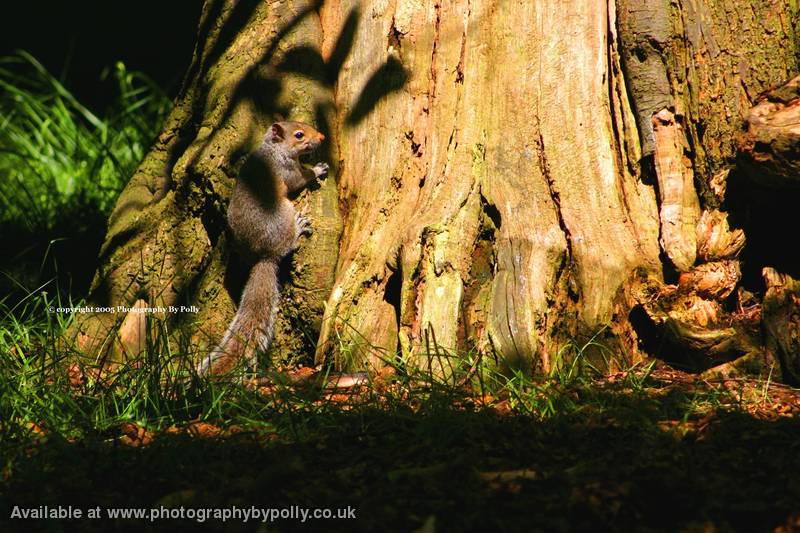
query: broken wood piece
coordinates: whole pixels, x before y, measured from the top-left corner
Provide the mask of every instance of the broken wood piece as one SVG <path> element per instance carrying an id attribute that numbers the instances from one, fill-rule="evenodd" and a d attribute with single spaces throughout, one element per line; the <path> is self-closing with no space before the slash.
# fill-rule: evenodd
<path id="1" fill-rule="evenodd" d="M 729 362 L 711 368 L 703 372 L 700 376 L 704 379 L 729 379 L 745 377 L 775 380 L 779 377 L 778 372 L 779 370 L 777 361 L 766 351 L 761 352 L 755 351 Z"/>
<path id="2" fill-rule="evenodd" d="M 760 307 L 750 308 L 729 312 L 717 298 L 723 298 L 732 292 L 738 280 L 738 261 L 725 261 L 704 264 L 683 275 L 678 287 L 664 284 L 653 276 L 640 278 L 640 290 L 635 294 L 640 316 L 637 332 L 646 350 L 666 362 L 694 371 L 701 371 L 755 353 L 761 353 L 760 330 Z"/>
<path id="3" fill-rule="evenodd" d="M 789 275 L 780 273 L 771 267 L 767 267 L 761 272 L 767 288 L 763 303 L 763 322 L 767 337 L 767 345 L 777 351 L 777 355 L 782 367 L 784 380 L 789 384 L 800 384 L 800 281 L 795 280 Z"/>
<path id="4" fill-rule="evenodd" d="M 663 109 L 653 116 L 653 126 L 655 141 L 654 160 L 660 199 L 661 244 L 666 254 L 677 269 L 683 272 L 688 270 L 694 265 L 697 254 L 696 226 L 700 215 L 700 205 L 694 186 L 694 174 L 691 162 L 684 152 L 687 142 L 683 128 L 672 111 Z"/>
<path id="5" fill-rule="evenodd" d="M 751 108 L 746 117 L 746 131 L 739 139 L 739 163 L 751 180 L 762 185 L 779 188 L 800 188 L 800 75 L 780 87 L 767 92 L 760 96 L 755 106 Z"/>
<path id="6" fill-rule="evenodd" d="M 742 250 L 746 241 L 744 232 L 740 229 L 731 231 L 728 222 L 727 214 L 715 209 L 708 211 L 704 211 L 701 216 L 696 228 L 698 252 L 698 257 L 705 261 L 714 261 L 722 259 L 730 259 L 736 257 Z"/>
<path id="7" fill-rule="evenodd" d="M 133 305 L 131 309 L 126 315 L 119 329 L 119 344 L 118 348 L 124 357 L 130 360 L 139 357 L 146 349 L 146 316 L 141 310 L 149 305 L 142 299 L 138 299 Z"/>
<path id="8" fill-rule="evenodd" d="M 702 298 L 719 301 L 728 297 L 734 290 L 741 278 L 740 266 L 738 260 L 725 260 L 706 263 L 696 266 L 689 271 L 681 274 L 679 280 L 679 288 L 682 294 L 695 293 Z"/>

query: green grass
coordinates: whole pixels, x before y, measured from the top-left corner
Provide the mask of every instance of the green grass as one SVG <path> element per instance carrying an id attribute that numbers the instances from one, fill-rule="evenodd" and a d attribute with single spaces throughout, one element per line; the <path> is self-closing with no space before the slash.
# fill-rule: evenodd
<path id="1" fill-rule="evenodd" d="M 123 64 L 118 63 L 106 73 L 114 82 L 117 91 L 109 107 L 100 113 L 94 112 L 77 100 L 70 90 L 25 51 L 0 58 L 0 204 L 0 232 L 3 236 L 4 252 L 0 261 L 0 293 L 16 290 L 18 284 L 29 286 L 55 278 L 64 290 L 85 293 L 95 266 L 85 258 L 96 255 L 105 233 L 106 220 L 118 196 L 153 141 L 171 105 L 164 93 L 143 74 L 127 71 Z M 58 270 L 71 274 L 57 276 Z"/>
<path id="2" fill-rule="evenodd" d="M 33 231 L 45 231 L 66 218 L 80 218 L 81 210 L 91 207 L 107 215 L 119 193 L 151 144 L 170 105 L 164 94 L 143 74 L 127 71 L 122 63 L 117 63 L 110 74 L 115 79 L 118 93 L 115 101 L 101 118 L 78 101 L 64 85 L 47 71 L 35 58 L 25 52 L 19 52 L 13 55 L 0 58 L 0 198 L 8 208 L 0 212 L 0 224 L 21 223 Z"/>

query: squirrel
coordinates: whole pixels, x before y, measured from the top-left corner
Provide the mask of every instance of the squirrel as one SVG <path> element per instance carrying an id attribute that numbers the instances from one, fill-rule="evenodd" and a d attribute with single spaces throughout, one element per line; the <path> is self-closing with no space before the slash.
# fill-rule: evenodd
<path id="1" fill-rule="evenodd" d="M 280 293 L 278 274 L 280 261 L 298 248 L 300 236 L 311 233 L 311 224 L 304 211 L 298 213 L 289 198 L 318 178 L 323 178 L 328 175 L 329 165 L 323 161 L 308 169 L 300 163 L 299 156 L 312 152 L 319 147 L 325 136 L 309 125 L 291 121 L 281 121 L 272 124 L 260 145 L 247 159 L 238 175 L 227 213 L 227 222 L 238 253 L 251 267 L 236 314 L 219 344 L 202 360 L 197 369 L 199 375 L 216 375 L 229 373 L 243 357 L 254 363 L 256 351 L 266 352 L 271 343 Z"/>

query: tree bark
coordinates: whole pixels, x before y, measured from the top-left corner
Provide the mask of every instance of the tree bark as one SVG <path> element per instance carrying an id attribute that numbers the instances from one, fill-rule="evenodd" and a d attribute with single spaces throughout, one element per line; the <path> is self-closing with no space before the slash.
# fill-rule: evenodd
<path id="1" fill-rule="evenodd" d="M 316 124 L 330 140 L 322 155 L 333 164 L 331 178 L 295 201 L 309 205 L 315 231 L 287 267 L 273 360 L 315 354 L 316 360 L 355 370 L 399 363 L 449 379 L 477 356 L 499 367 L 546 374 L 565 357 L 565 348 L 593 338 L 584 355 L 608 368 L 626 366 L 649 355 L 641 346 L 642 335 L 673 339 L 677 351 L 691 344 L 693 367 L 704 368 L 745 355 L 766 353 L 755 316 L 735 309 L 743 233 L 729 227 L 724 202 L 727 175 L 737 162 L 737 136 L 756 95 L 797 72 L 792 1 L 641 0 L 511 2 L 507 0 L 427 0 L 246 2 L 208 1 L 204 7 L 195 54 L 175 107 L 154 146 L 124 192 L 111 218 L 90 300 L 97 305 L 197 305 L 198 314 L 166 314 L 159 318 L 196 353 L 210 349 L 226 328 L 245 279 L 225 235 L 224 214 L 240 160 L 265 133 L 274 112 Z M 81 350 L 96 357 L 131 352 L 119 339 L 119 317 L 101 313 L 82 317 L 70 332 Z M 696 343 L 710 329 L 718 333 L 726 319 L 730 330 L 723 347 Z M 609 362 L 601 345 L 620 357 Z"/>
<path id="2" fill-rule="evenodd" d="M 800 122 L 800 76 L 794 78 L 784 85 L 762 95 L 746 117 L 746 130 L 739 138 L 740 164 L 757 183 L 777 189 L 800 189 L 800 130 L 797 126 Z"/>

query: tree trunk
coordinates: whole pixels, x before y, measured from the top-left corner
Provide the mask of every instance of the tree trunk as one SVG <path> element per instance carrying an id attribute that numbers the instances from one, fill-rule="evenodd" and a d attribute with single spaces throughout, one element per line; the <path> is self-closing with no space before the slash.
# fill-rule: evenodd
<path id="1" fill-rule="evenodd" d="M 737 136 L 757 95 L 796 73 L 793 1 L 552 0 L 537 2 L 438 0 L 239 2 L 209 0 L 204 7 L 193 61 L 165 129 L 123 193 L 112 216 L 90 299 L 94 305 L 197 306 L 198 313 L 156 313 L 176 336 L 188 334 L 187 347 L 201 353 L 211 348 L 226 328 L 246 278 L 225 235 L 224 213 L 240 162 L 265 133 L 274 113 L 316 124 L 330 140 L 319 156 L 333 164 L 331 178 L 294 201 L 309 206 L 314 229 L 283 274 L 284 287 L 272 358 L 283 360 L 315 353 L 316 360 L 352 369 L 398 362 L 447 378 L 481 356 L 499 367 L 546 373 L 568 355 L 564 348 L 590 342 L 584 355 L 608 368 L 628 365 L 652 354 L 699 370 L 744 356 L 771 362 L 759 331 L 760 313 L 743 310 L 739 257 L 747 233 L 728 227 L 725 182 L 736 174 Z M 129 355 L 142 347 L 126 339 L 134 326 L 120 326 L 121 315 L 98 313 L 81 316 L 71 332 L 81 350 L 97 357 Z M 667 339 L 672 353 L 657 353 Z"/>

